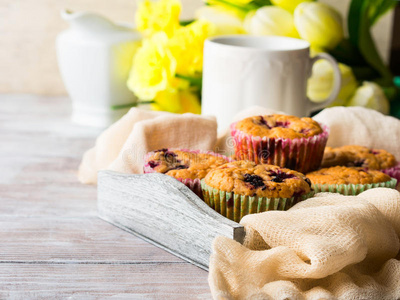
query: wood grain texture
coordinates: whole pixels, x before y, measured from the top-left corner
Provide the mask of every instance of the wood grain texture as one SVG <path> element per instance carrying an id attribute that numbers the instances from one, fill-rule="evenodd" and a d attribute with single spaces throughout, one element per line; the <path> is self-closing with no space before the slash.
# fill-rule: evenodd
<path id="1" fill-rule="evenodd" d="M 114 264 L 110 265 L 106 264 L 37 264 L 0 264 L 0 280 L 7 281 L 7 285 L 0 286 L 0 299 L 82 299 L 86 300 L 95 299 L 210 299 L 208 284 L 204 277 L 204 271 L 194 266 L 188 266 L 184 264 L 136 264 L 122 265 Z"/>
<path id="2" fill-rule="evenodd" d="M 78 182 L 75 173 L 84 151 L 92 146 L 99 130 L 70 124 L 70 100 L 64 97 L 44 97 L 28 95 L 0 95 L 0 280 L 0 299 L 154 299 L 210 299 L 206 272 L 98 218 L 96 204 L 96 187 L 83 185 Z"/>
<path id="3" fill-rule="evenodd" d="M 3 217 L 0 223 L 0 239 L 3 245 L 1 252 L 0 263 L 8 263 L 12 262 L 19 263 L 58 263 L 62 264 L 71 263 L 105 263 L 109 264 L 150 263 L 183 262 L 181 260 L 160 249 L 153 246 L 146 242 L 95 217 L 88 216 L 75 218 L 45 217 L 31 217 L 27 218 Z"/>
<path id="4" fill-rule="evenodd" d="M 244 230 L 243 226 L 224 217 L 213 210 L 202 200 L 183 184 L 171 177 L 159 173 L 145 174 L 123 174 L 110 171 L 100 171 L 98 178 L 98 206 L 99 216 L 105 220 L 117 226 L 146 238 L 151 242 L 184 259 L 207 270 L 211 251 L 212 242 L 218 234 L 242 242 L 244 237 Z"/>

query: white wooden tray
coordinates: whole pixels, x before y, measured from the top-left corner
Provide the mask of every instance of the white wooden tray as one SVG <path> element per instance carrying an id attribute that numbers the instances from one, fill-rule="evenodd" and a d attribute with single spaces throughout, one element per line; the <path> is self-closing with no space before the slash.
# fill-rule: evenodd
<path id="1" fill-rule="evenodd" d="M 245 234 L 243 226 L 224 217 L 212 209 L 182 183 L 169 176 L 157 173 L 149 174 L 123 174 L 110 171 L 100 171 L 98 175 L 98 213 L 100 218 L 118 227 L 136 235 L 157 246 L 208 271 L 209 258 L 213 239 L 218 235 L 225 236 L 242 243 Z"/>

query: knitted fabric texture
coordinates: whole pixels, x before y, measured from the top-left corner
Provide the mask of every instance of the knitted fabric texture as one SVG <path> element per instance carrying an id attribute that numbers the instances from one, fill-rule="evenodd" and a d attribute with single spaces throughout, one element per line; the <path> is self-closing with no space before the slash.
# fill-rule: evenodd
<path id="1" fill-rule="evenodd" d="M 213 253 L 210 259 L 209 282 L 214 299 L 400 299 L 400 264 L 399 260 L 400 210 L 400 194 L 394 190 L 382 188 L 369 190 L 357 196 L 342 196 L 338 194 L 321 194 L 298 204 L 286 212 L 274 211 L 246 216 L 240 221 L 246 228 L 246 238 L 243 245 L 224 237 L 217 237 L 213 244 Z M 94 147 L 85 153 L 79 171 L 79 179 L 84 183 L 97 183 L 97 170 L 108 169 L 125 173 L 142 173 L 144 155 L 149 151 L 171 147 L 210 150 L 215 147 L 216 151 L 229 155 L 234 147 L 228 131 L 222 132 L 217 142 L 217 122 L 212 118 L 187 114 L 183 115 L 146 111 L 135 108 L 99 136 Z M 372 110 L 356 107 L 335 107 L 322 110 L 314 119 L 331 127 L 328 145 L 334 147 L 350 144 L 357 144 L 377 149 L 384 149 L 392 153 L 400 162 L 400 121 Z M 258 106 L 241 112 L 232 121 L 255 115 L 274 113 L 275 112 Z"/>
<path id="2" fill-rule="evenodd" d="M 93 184 L 97 183 L 97 172 L 100 170 L 111 170 L 123 173 L 143 173 L 144 157 L 148 152 L 164 148 L 180 148 L 202 150 L 208 150 L 213 148 L 216 142 L 217 136 L 217 123 L 214 117 L 201 116 L 193 114 L 177 114 L 144 110 L 135 108 L 132 108 L 127 114 L 100 134 L 96 141 L 96 145 L 85 153 L 79 168 L 78 177 L 81 182 L 87 184 Z"/>
<path id="3" fill-rule="evenodd" d="M 223 237 L 216 238 L 213 245 L 213 253 L 210 259 L 209 282 L 214 299 L 375 299 L 400 299 L 400 257 L 399 253 L 400 217 L 400 194 L 394 190 L 382 188 L 369 190 L 357 196 L 346 196 L 323 193 L 296 205 L 287 212 L 272 211 L 260 214 L 248 215 L 241 220 L 247 234 L 243 245 Z M 334 147 L 352 144 L 356 144 L 389 151 L 400 161 L 400 121 L 372 110 L 359 107 L 335 107 L 322 110 L 314 119 L 330 127 L 328 145 Z M 245 110 L 242 117 L 267 113 L 267 109 L 258 107 Z M 219 137 L 219 145 L 228 145 L 229 135 Z"/>
<path id="4" fill-rule="evenodd" d="M 287 211 L 273 211 L 245 216 L 240 223 L 245 226 L 246 236 L 243 245 L 237 242 L 224 237 L 215 238 L 213 245 L 213 253 L 210 259 L 209 282 L 214 299 L 396 299 L 400 298 L 400 261 L 395 257 L 399 254 L 400 214 L 400 193 L 396 190 L 384 188 L 376 188 L 364 192 L 357 196 L 343 196 L 339 194 L 321 193 L 312 198 L 298 204 Z"/>

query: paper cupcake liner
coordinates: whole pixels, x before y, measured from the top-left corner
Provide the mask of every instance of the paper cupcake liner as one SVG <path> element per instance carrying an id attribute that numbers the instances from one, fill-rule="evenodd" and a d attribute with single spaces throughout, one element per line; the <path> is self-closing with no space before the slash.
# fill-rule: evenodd
<path id="1" fill-rule="evenodd" d="M 190 189 L 198 196 L 202 199 L 203 199 L 203 195 L 201 187 L 201 183 L 200 179 L 196 179 L 178 178 L 173 177 L 184 184 Z M 211 151 L 183 149 L 171 148 L 166 149 L 169 151 L 176 151 L 176 150 L 193 153 L 196 154 L 210 154 L 217 157 L 223 158 L 230 162 L 234 161 L 233 159 L 217 153 Z M 144 173 L 156 173 L 156 171 L 148 164 L 148 160 L 155 152 L 153 151 L 146 154 L 144 159 L 145 163 L 143 169 Z"/>
<path id="2" fill-rule="evenodd" d="M 314 195 L 314 191 L 297 197 L 285 198 L 271 198 L 265 197 L 237 195 L 232 192 L 225 192 L 211 187 L 205 183 L 203 178 L 201 184 L 205 203 L 222 215 L 238 223 L 245 215 L 273 210 L 287 210 L 299 202 L 311 197 Z"/>
<path id="3" fill-rule="evenodd" d="M 237 160 L 251 160 L 258 164 L 270 164 L 295 170 L 302 173 L 306 173 L 311 171 L 316 170 L 320 167 L 329 134 L 329 126 L 322 125 L 323 133 L 307 138 L 288 139 L 282 138 L 272 138 L 253 136 L 236 129 L 236 123 L 231 124 L 231 134 L 235 143 L 234 149 Z"/>
<path id="4" fill-rule="evenodd" d="M 314 189 L 315 193 L 324 192 L 339 193 L 345 195 L 357 195 L 366 190 L 379 187 L 394 188 L 396 187 L 397 181 L 394 177 L 390 180 L 385 182 L 366 184 L 312 184 L 312 188 Z"/>
<path id="5" fill-rule="evenodd" d="M 397 179 L 397 186 L 400 186 L 400 163 L 399 163 L 393 167 L 385 169 L 379 170 L 382 172 L 388 175 L 393 178 Z"/>
<path id="6" fill-rule="evenodd" d="M 200 179 L 190 179 L 174 178 L 176 179 L 184 184 L 190 189 L 199 197 L 203 200 L 203 196 L 201 187 L 201 183 Z"/>

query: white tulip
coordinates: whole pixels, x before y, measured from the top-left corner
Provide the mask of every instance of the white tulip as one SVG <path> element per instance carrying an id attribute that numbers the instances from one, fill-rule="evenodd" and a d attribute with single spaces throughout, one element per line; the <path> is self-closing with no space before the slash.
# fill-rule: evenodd
<path id="1" fill-rule="evenodd" d="M 297 6 L 294 12 L 294 20 L 296 28 L 301 38 L 307 40 L 311 45 L 313 47 L 325 49 L 333 49 L 343 38 L 343 31 L 341 15 L 330 6 L 323 3 L 315 2 L 303 2 Z"/>
<path id="2" fill-rule="evenodd" d="M 295 9 L 299 4 L 303 2 L 308 2 L 313 0 L 271 0 L 271 3 L 274 5 L 278 6 L 287 10 L 293 13 Z"/>
<path id="3" fill-rule="evenodd" d="M 388 100 L 385 95 L 381 87 L 377 84 L 373 82 L 363 82 L 363 85 L 357 89 L 355 93 L 348 103 L 348 106 L 362 106 L 368 108 L 374 109 L 384 114 L 388 114 L 390 109 L 390 105 Z"/>
<path id="4" fill-rule="evenodd" d="M 292 14 L 282 8 L 275 6 L 264 6 L 255 11 L 253 11 L 247 14 L 244 23 L 244 27 L 248 34 L 260 36 L 263 35 L 273 35 L 294 37 L 298 36 L 294 24 L 294 20 Z"/>
<path id="5" fill-rule="evenodd" d="M 214 35 L 240 34 L 245 32 L 243 26 L 243 20 L 236 14 L 221 7 L 215 6 L 204 6 L 199 9 L 195 12 L 196 19 L 208 21 L 214 25 L 216 30 Z"/>

